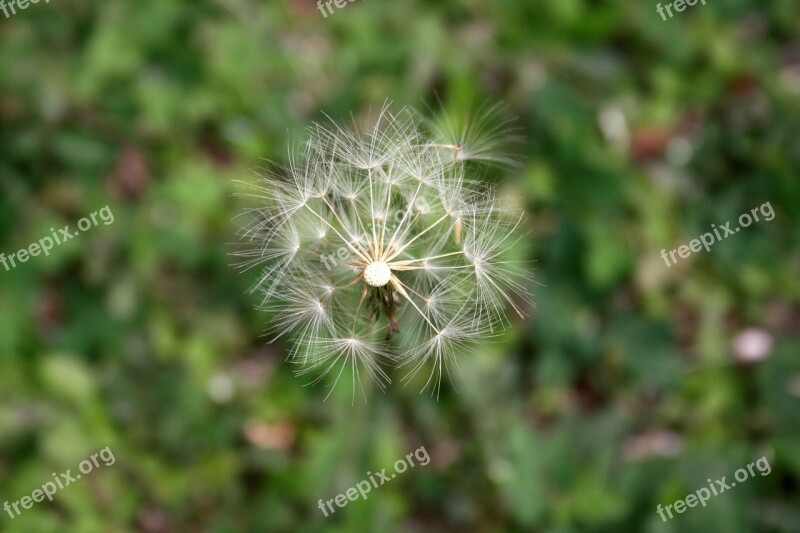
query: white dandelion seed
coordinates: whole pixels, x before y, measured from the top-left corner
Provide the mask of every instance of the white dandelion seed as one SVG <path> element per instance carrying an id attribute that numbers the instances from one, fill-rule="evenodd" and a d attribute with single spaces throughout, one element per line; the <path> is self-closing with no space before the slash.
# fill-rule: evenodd
<path id="1" fill-rule="evenodd" d="M 327 379 L 333 387 L 344 375 L 363 391 L 361 376 L 368 376 L 382 389 L 391 381 L 386 366 L 393 362 L 410 369 L 405 381 L 412 382 L 423 368 L 430 372 L 421 387 L 440 393 L 442 376 L 451 376 L 459 357 L 509 324 L 508 311 L 524 316 L 530 304 L 529 292 L 532 282 L 526 262 L 513 259 L 520 240 L 521 213 L 496 203 L 493 191 L 473 178 L 477 168 L 471 162 L 509 164 L 508 155 L 496 152 L 503 138 L 505 122 L 491 120 L 498 109 L 489 107 L 459 128 L 438 128 L 409 109 L 395 115 L 384 106 L 375 125 L 365 130 L 315 124 L 303 149 L 291 152 L 288 167 L 264 171 L 248 194 L 258 205 L 245 213 L 250 219 L 243 229 L 242 267 L 260 269 L 254 289 L 263 295 L 262 307 L 274 316 L 268 329 L 273 340 L 285 336 L 291 338 L 290 360 L 300 366 L 299 374 L 316 373 L 315 383 Z"/>

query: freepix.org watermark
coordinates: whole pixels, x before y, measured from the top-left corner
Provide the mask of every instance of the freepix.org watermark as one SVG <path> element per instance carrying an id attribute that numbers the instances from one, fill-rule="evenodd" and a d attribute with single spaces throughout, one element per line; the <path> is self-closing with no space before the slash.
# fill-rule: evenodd
<path id="1" fill-rule="evenodd" d="M 711 225 L 713 232 L 704 233 L 699 239 L 694 239 L 687 245 L 682 245 L 677 248 L 670 251 L 668 257 L 665 249 L 661 251 L 661 255 L 668 267 L 677 262 L 676 252 L 680 258 L 687 258 L 691 253 L 700 252 L 704 247 L 706 251 L 710 251 L 711 245 L 739 232 L 743 228 L 747 228 L 755 222 L 759 222 L 759 211 L 764 221 L 772 221 L 775 217 L 775 213 L 769 201 L 759 207 L 755 207 L 748 213 L 740 214 L 738 221 L 740 226 L 732 229 L 730 227 L 732 221 L 718 227 L 714 224 Z M 671 259 L 672 263 L 668 260 Z"/>
<path id="2" fill-rule="evenodd" d="M 680 499 L 671 504 L 662 507 L 661 503 L 657 505 L 657 512 L 664 523 L 668 520 L 664 514 L 665 510 L 670 519 L 673 519 L 672 508 L 676 513 L 681 514 L 688 508 L 694 508 L 699 502 L 704 508 L 707 502 L 712 496 L 716 496 L 735 487 L 737 482 L 741 483 L 747 480 L 751 477 L 755 477 L 754 466 L 761 475 L 765 476 L 771 473 L 771 467 L 766 457 L 766 455 L 757 460 L 747 465 L 746 469 L 742 468 L 735 471 L 734 476 L 736 481 L 726 482 L 727 475 L 713 482 L 708 478 L 709 488 L 703 487 L 688 495 L 684 499 Z"/>
<path id="3" fill-rule="evenodd" d="M 668 20 L 664 13 L 664 8 L 669 15 L 669 19 L 673 17 L 672 8 L 675 8 L 676 12 L 683 12 L 687 6 L 691 7 L 697 5 L 698 0 L 676 0 L 673 2 L 668 2 L 665 7 L 658 3 L 656 7 L 657 12 L 661 16 L 663 21 Z M 704 7 L 706 4 L 706 0 L 699 0 Z"/>
<path id="4" fill-rule="evenodd" d="M 328 13 L 333 14 L 334 12 L 332 4 L 341 9 L 345 7 L 350 3 L 357 1 L 355 0 L 317 0 L 317 9 L 323 14 L 324 18 L 328 18 Z M 327 8 L 327 13 L 325 8 Z"/>
<path id="5" fill-rule="evenodd" d="M 73 476 L 70 468 L 66 472 L 60 474 L 52 473 L 53 480 L 45 483 L 38 489 L 33 490 L 30 496 L 25 496 L 11 503 L 4 501 L 3 509 L 8 513 L 12 520 L 21 514 L 20 506 L 24 510 L 31 509 L 35 503 L 42 502 L 46 497 L 49 501 L 53 501 L 53 497 L 59 489 L 63 489 L 80 479 L 83 475 L 91 473 L 93 469 L 100 466 L 98 459 L 102 460 L 104 466 L 112 466 L 115 462 L 115 458 L 109 446 L 96 453 L 92 454 L 88 459 L 82 461 L 78 466 L 80 472 Z"/>
<path id="6" fill-rule="evenodd" d="M 319 498 L 318 507 L 326 518 L 335 511 L 332 504 L 335 503 L 337 507 L 341 508 L 347 505 L 349 501 L 353 501 L 361 497 L 365 500 L 368 499 L 367 495 L 373 488 L 377 488 L 390 481 L 395 478 L 397 474 L 405 472 L 410 464 L 411 468 L 415 466 L 413 458 L 416 458 L 420 465 L 426 466 L 430 461 L 430 457 L 423 445 L 412 453 L 407 454 L 405 458 L 401 458 L 395 462 L 394 467 L 395 472 L 390 474 L 386 474 L 386 468 L 374 474 L 368 471 L 367 474 L 368 478 L 358 482 L 355 487 L 348 488 L 345 492 L 325 501 Z"/>
<path id="7" fill-rule="evenodd" d="M 72 232 L 69 225 L 65 226 L 57 231 L 53 228 L 49 228 L 52 236 L 46 236 L 42 238 L 37 242 L 31 244 L 26 248 L 24 248 L 7 256 L 0 252 L 0 263 L 4 266 L 6 271 L 9 271 L 17 266 L 17 263 L 25 263 L 32 257 L 36 257 L 43 253 L 46 257 L 54 247 L 80 235 L 81 232 L 85 232 L 95 226 L 99 225 L 100 220 L 106 225 L 112 224 L 115 220 L 114 215 L 108 205 L 98 211 L 94 212 L 78 221 L 77 225 L 79 231 Z"/>
<path id="8" fill-rule="evenodd" d="M 30 4 L 37 4 L 40 0 L 10 0 L 7 4 L 5 0 L 0 0 L 0 9 L 4 14 L 6 19 L 16 14 L 16 9 L 23 10 L 27 9 Z M 45 0 L 45 3 L 49 3 L 51 0 Z M 11 13 L 9 15 L 9 9 Z"/>

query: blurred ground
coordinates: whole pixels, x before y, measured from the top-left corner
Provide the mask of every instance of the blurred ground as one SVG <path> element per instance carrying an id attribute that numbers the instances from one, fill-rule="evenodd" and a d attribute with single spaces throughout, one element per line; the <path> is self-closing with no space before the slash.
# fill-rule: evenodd
<path id="1" fill-rule="evenodd" d="M 800 531 L 800 21 L 800 5 L 795 0 L 707 0 L 664 22 L 652 2 L 540 0 L 355 1 L 324 18 L 312 1 L 55 0 L 31 5 L 0 22 L 0 252 L 10 254 L 108 205 L 116 218 L 0 275 L 0 499 L 14 502 L 108 445 L 117 459 L 14 518 L 0 513 L 2 531 Z M 385 101 L 463 114 L 472 103 L 503 100 L 518 118 L 525 138 L 523 167 L 503 177 L 503 190 L 526 205 L 537 280 L 534 316 L 460 364 L 466 378 L 436 400 L 399 385 L 352 406 L 349 389 L 322 403 L 326 392 L 294 377 L 279 345 L 267 345 L 261 335 L 268 319 L 245 292 L 252 279 L 231 269 L 232 216 L 241 209 L 232 181 L 249 179 L 264 158 L 285 161 L 287 144 L 315 119 L 361 117 Z M 424 445 L 432 458 L 326 519 L 316 505 Z M 655 508 L 672 502 L 764 456 L 772 469 L 664 523 Z M 776 215 L 667 268 L 661 255 L 769 201 Z"/>

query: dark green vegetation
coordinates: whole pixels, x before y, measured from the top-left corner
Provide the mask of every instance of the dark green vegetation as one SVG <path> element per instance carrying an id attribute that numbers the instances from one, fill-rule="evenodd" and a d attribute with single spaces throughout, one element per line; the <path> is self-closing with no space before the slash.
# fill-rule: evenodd
<path id="1" fill-rule="evenodd" d="M 800 10 L 793 0 L 711 0 L 664 23 L 651 2 L 568 0 L 356 1 L 324 19 L 311 1 L 52 0 L 0 21 L 0 252 L 9 254 L 109 204 L 116 219 L 0 275 L 0 501 L 19 499 L 107 445 L 117 459 L 13 520 L 0 511 L 2 531 L 505 531 L 799 531 L 800 519 Z M 437 95 L 455 115 L 484 100 L 504 100 L 518 118 L 524 137 L 522 167 L 503 176 L 503 191 L 524 201 L 537 285 L 533 316 L 461 363 L 465 380 L 436 400 L 396 381 L 387 392 L 351 404 L 351 391 L 307 387 L 283 360 L 283 348 L 260 337 L 269 318 L 252 308 L 258 299 L 245 293 L 255 274 L 241 275 L 229 267 L 234 214 L 242 209 L 232 181 L 249 179 L 262 158 L 284 161 L 287 142 L 324 113 L 345 121 L 385 102 L 438 110 Z M 433 458 L 325 519 L 316 500 L 329 499 L 423 445 Z M 664 524 L 656 509 L 767 455 L 773 472 L 749 480 Z M 769 200 L 776 215 L 668 268 L 659 256 Z M 759 328 L 775 341 L 757 362 L 740 363 L 731 343 L 746 328 Z"/>

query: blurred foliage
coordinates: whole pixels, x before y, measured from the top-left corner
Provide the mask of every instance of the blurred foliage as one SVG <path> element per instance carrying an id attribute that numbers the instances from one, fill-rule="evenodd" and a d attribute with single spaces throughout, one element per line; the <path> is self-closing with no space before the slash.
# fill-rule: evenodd
<path id="1" fill-rule="evenodd" d="M 800 531 L 800 25 L 796 0 L 709 0 L 662 22 L 652 2 L 541 0 L 356 1 L 324 18 L 311 0 L 158 0 L 86 2 L 55 0 L 32 5 L 0 23 L 0 251 L 9 254 L 108 204 L 116 219 L 0 275 L 0 499 L 14 501 L 108 445 L 117 460 L 14 519 L 2 512 L 0 530 L 25 532 L 74 531 Z M 524 202 L 536 276 L 536 309 L 498 341 L 459 361 L 465 378 L 436 400 L 395 383 L 387 394 L 352 403 L 349 390 L 340 389 L 324 403 L 325 389 L 306 386 L 263 335 L 266 320 L 246 291 L 252 279 L 229 268 L 234 214 L 242 209 L 233 181 L 250 179 L 263 158 L 285 161 L 286 143 L 324 113 L 340 120 L 360 119 L 387 100 L 437 112 L 463 113 L 478 102 L 504 100 L 517 116 L 525 137 L 522 168 L 503 177 L 502 190 Z M 773 472 L 753 478 L 664 524 L 655 510 L 763 456 L 768 456 Z M 316 506 L 423 445 L 433 458 L 325 519 Z M 768 201 L 777 215 L 668 268 L 658 256 Z M 754 329 L 770 340 L 751 361 L 743 361 Z"/>

